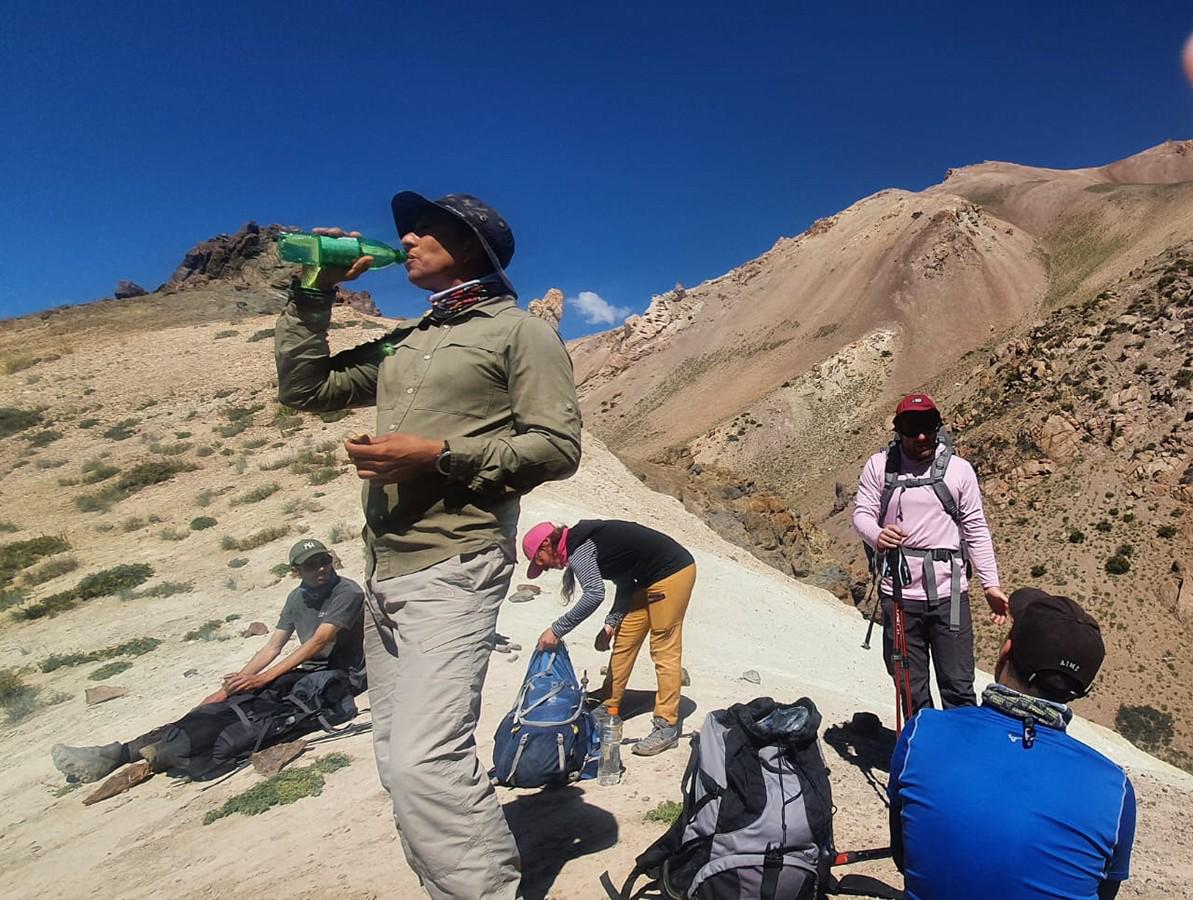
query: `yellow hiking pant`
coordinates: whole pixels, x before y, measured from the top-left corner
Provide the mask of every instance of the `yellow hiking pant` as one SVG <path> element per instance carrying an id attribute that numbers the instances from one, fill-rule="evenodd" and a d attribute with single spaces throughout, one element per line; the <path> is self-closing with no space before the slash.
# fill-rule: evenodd
<path id="1" fill-rule="evenodd" d="M 635 590 L 630 605 L 630 610 L 621 623 L 614 638 L 610 668 L 610 693 L 605 705 L 615 715 L 620 709 L 629 678 L 641 647 L 648 633 L 650 637 L 650 654 L 656 670 L 657 689 L 654 715 L 675 726 L 679 721 L 681 687 L 682 625 L 696 578 L 696 567 L 694 563 L 644 589 Z"/>

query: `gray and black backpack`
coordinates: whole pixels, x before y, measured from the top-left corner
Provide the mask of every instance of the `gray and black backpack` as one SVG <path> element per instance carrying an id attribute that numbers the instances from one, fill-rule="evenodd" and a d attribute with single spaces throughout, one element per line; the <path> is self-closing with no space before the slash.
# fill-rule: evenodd
<path id="1" fill-rule="evenodd" d="M 667 832 L 637 858 L 636 866 L 618 894 L 606 875 L 602 881 L 611 898 L 631 898 L 635 882 L 644 875 L 653 880 L 642 890 L 659 890 L 664 897 L 700 900 L 810 900 L 822 896 L 831 882 L 829 867 L 833 862 L 832 801 L 828 772 L 817 737 L 822 716 L 807 697 L 786 705 L 766 697 L 711 712 L 692 742 L 692 753 L 683 781 L 683 811 Z"/>

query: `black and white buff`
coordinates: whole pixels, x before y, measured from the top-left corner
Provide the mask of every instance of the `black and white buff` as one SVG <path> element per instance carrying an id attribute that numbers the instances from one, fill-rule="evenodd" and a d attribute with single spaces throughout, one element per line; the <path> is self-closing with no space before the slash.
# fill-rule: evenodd
<path id="1" fill-rule="evenodd" d="M 447 290 L 433 294 L 429 299 L 432 308 L 427 317 L 437 323 L 446 322 L 464 310 L 482 301 L 502 296 L 513 295 L 509 285 L 497 273 L 461 284 Z"/>

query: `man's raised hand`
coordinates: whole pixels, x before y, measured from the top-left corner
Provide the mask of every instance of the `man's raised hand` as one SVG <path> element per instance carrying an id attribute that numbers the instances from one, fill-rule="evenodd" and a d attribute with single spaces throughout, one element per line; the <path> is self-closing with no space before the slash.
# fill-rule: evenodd
<path id="1" fill-rule="evenodd" d="M 374 260 L 372 256 L 366 256 L 359 257 L 348 269 L 340 267 L 321 267 L 314 283 L 314 287 L 321 290 L 331 290 L 339 283 L 354 280 L 370 268 Z M 358 238 L 362 237 L 362 233 L 358 231 L 349 231 L 336 227 L 317 227 L 312 229 L 313 234 L 334 237 L 351 237 Z"/>

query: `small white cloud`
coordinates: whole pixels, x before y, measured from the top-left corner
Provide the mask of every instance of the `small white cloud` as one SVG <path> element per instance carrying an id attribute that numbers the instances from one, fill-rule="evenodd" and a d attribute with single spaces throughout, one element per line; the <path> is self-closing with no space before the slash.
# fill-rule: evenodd
<path id="1" fill-rule="evenodd" d="M 595 325 L 599 324 L 610 325 L 618 324 L 631 314 L 632 310 L 627 307 L 618 307 L 611 304 L 594 291 L 580 291 L 577 296 L 568 300 L 565 307 L 574 307 L 586 323 Z"/>

